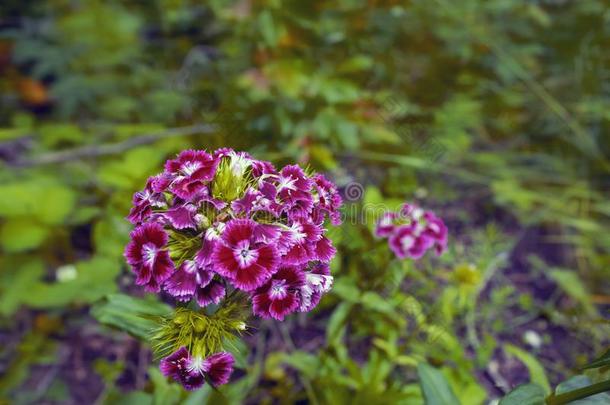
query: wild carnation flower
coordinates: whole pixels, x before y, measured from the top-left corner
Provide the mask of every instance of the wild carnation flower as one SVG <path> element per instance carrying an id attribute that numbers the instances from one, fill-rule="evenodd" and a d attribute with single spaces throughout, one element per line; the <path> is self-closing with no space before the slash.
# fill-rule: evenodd
<path id="1" fill-rule="evenodd" d="M 149 178 L 144 189 L 135 194 L 128 218 L 136 227 L 125 250 L 125 257 L 136 276 L 136 283 L 153 292 L 159 292 L 174 299 L 177 307 L 172 316 L 159 318 L 159 328 L 154 334 L 155 350 L 162 355 L 161 369 L 165 375 L 174 379 L 190 390 L 200 388 L 206 381 L 216 386 L 228 382 L 233 366 L 233 356 L 222 351 L 225 342 L 243 331 L 247 315 L 243 310 L 249 308 L 257 316 L 282 320 L 291 313 L 311 311 L 331 288 L 333 279 L 328 265 L 337 252 L 327 235 L 326 223 L 339 226 L 342 201 L 335 185 L 321 174 L 309 174 L 297 165 L 290 165 L 278 170 L 269 162 L 257 160 L 247 153 L 224 148 L 211 153 L 199 150 L 186 150 L 167 162 L 162 173 Z M 443 226 L 436 217 L 427 217 L 430 224 L 424 235 L 433 240 L 442 240 Z M 215 307 L 197 311 L 191 308 L 211 306 Z M 217 353 L 206 357 L 201 354 Z"/>
<path id="2" fill-rule="evenodd" d="M 228 382 L 233 371 L 234 357 L 229 353 L 225 352 L 217 353 L 206 358 L 196 357 L 191 356 L 186 347 L 182 347 L 171 355 L 161 360 L 160 368 L 164 376 L 169 377 L 182 384 L 185 389 L 191 391 L 196 390 L 202 387 L 207 380 L 215 388 Z"/>
<path id="3" fill-rule="evenodd" d="M 299 293 L 305 284 L 305 273 L 295 267 L 283 267 L 267 283 L 256 291 L 252 296 L 253 308 L 254 313 L 264 318 L 274 318 L 281 321 L 289 314 L 296 312 L 300 304 L 300 298 Z"/>
<path id="4" fill-rule="evenodd" d="M 246 291 L 253 290 L 261 285 L 272 276 L 276 269 L 278 261 L 278 255 L 275 246 L 257 242 L 255 235 L 255 229 L 257 225 L 254 221 L 245 219 L 235 219 L 229 222 L 214 250 L 213 257 L 216 272 L 230 280 L 236 287 Z"/>
<path id="5" fill-rule="evenodd" d="M 406 203 L 399 213 L 393 212 L 385 213 L 378 222 L 375 233 L 377 237 L 388 238 L 390 248 L 399 259 L 404 259 L 408 258 L 417 259 L 423 257 L 427 250 L 434 248 L 436 254 L 439 255 L 445 251 L 447 246 L 447 229 L 443 221 L 430 211 L 425 211 L 417 206 Z"/>
<path id="6" fill-rule="evenodd" d="M 166 245 L 168 241 L 168 236 L 160 224 L 152 222 L 144 224 L 135 229 L 130 236 L 132 241 L 126 246 L 125 255 L 127 261 L 132 267 L 136 275 L 136 284 L 145 286 L 147 291 L 154 292 L 158 292 L 162 283 L 170 277 L 174 270 L 174 264 L 170 258 Z"/>

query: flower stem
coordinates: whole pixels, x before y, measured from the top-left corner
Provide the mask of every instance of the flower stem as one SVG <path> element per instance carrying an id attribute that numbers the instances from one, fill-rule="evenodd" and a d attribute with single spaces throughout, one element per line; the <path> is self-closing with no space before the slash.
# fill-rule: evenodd
<path id="1" fill-rule="evenodd" d="M 592 396 L 603 392 L 610 391 L 610 380 L 601 382 L 582 388 L 571 391 L 558 395 L 552 395 L 548 397 L 546 401 L 548 405 L 561 405 L 573 402 L 574 401 Z"/>

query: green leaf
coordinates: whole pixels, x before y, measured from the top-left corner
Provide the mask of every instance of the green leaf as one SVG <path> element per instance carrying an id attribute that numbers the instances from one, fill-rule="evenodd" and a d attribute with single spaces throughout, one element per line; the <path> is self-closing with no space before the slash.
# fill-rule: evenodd
<path id="1" fill-rule="evenodd" d="M 585 286 L 576 272 L 569 270 L 553 269 L 548 274 L 559 286 L 563 290 L 571 297 L 579 302 L 589 309 L 593 309 L 593 306 L 590 295 Z"/>
<path id="2" fill-rule="evenodd" d="M 134 298 L 123 294 L 112 294 L 108 296 L 106 301 L 93 307 L 91 311 L 92 315 L 100 322 L 120 329 L 142 339 L 148 339 L 151 330 L 157 325 L 150 317 L 163 316 L 167 315 L 172 312 L 169 306 L 158 301 L 154 298 L 150 296 L 145 299 Z"/>
<path id="3" fill-rule="evenodd" d="M 543 367 L 538 360 L 529 353 L 516 346 L 507 343 L 504 347 L 506 352 L 514 356 L 526 365 L 530 374 L 530 378 L 532 382 L 543 388 L 546 394 L 551 394 L 551 388 L 547 377 Z"/>
<path id="4" fill-rule="evenodd" d="M 544 405 L 545 395 L 544 389 L 536 384 L 526 384 L 518 386 L 500 401 L 500 405 Z"/>
<path id="5" fill-rule="evenodd" d="M 420 363 L 417 368 L 421 390 L 427 405 L 456 405 L 460 403 L 441 371 L 425 363 Z"/>
<path id="6" fill-rule="evenodd" d="M 340 339 L 342 338 L 345 327 L 346 322 L 353 306 L 353 304 L 348 302 L 342 302 L 336 308 L 328 322 L 327 335 L 326 333 L 328 345 L 334 345 L 339 344 Z"/>
<path id="7" fill-rule="evenodd" d="M 610 366 L 610 349 L 608 349 L 602 356 L 584 367 L 583 369 L 590 369 L 599 368 L 607 366 Z"/>
<path id="8" fill-rule="evenodd" d="M 68 215 L 71 213 L 76 201 L 76 197 L 72 190 L 60 184 L 53 180 L 37 178 L 33 180 L 10 183 L 0 185 L 0 195 L 9 197 L 11 198 L 0 198 L 0 215 L 11 218 L 20 217 L 26 217 L 39 220 L 42 224 L 57 225 L 62 224 Z"/>
<path id="9" fill-rule="evenodd" d="M 580 375 L 571 378 L 557 386 L 555 393 L 557 395 L 563 394 L 591 386 L 593 383 L 590 378 L 584 375 Z M 610 403 L 610 395 L 607 393 L 602 393 L 595 395 L 578 400 L 570 402 L 570 404 L 577 405 L 602 405 Z"/>
<path id="10" fill-rule="evenodd" d="M 29 250 L 37 247 L 43 243 L 49 233 L 49 229 L 27 218 L 17 218 L 7 220 L 0 229 L 0 245 L 5 252 L 20 252 Z"/>

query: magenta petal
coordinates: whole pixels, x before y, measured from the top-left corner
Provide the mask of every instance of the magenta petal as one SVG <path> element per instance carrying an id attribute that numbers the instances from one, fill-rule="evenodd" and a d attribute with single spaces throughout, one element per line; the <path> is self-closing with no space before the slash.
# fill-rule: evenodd
<path id="1" fill-rule="evenodd" d="M 217 387 L 228 383 L 232 374 L 235 361 L 234 357 L 229 353 L 225 352 L 221 352 L 208 357 L 205 361 L 204 369 L 209 380 L 212 386 Z"/>
<path id="2" fill-rule="evenodd" d="M 275 319 L 279 321 L 283 321 L 286 316 L 294 312 L 298 308 L 299 304 L 298 298 L 294 292 L 290 292 L 292 293 L 287 294 L 284 298 L 272 301 L 269 310 L 269 314 Z"/>
<path id="3" fill-rule="evenodd" d="M 335 255 L 336 254 L 336 250 L 329 239 L 325 237 L 321 237 L 323 238 L 317 243 L 315 248 L 315 252 L 317 256 L 317 259 L 323 262 L 330 262 Z"/>
<path id="4" fill-rule="evenodd" d="M 185 261 L 180 267 L 167 281 L 165 284 L 165 290 L 176 299 L 183 301 L 189 301 L 197 289 L 197 274 L 196 272 L 195 263 L 191 261 Z"/>
<path id="5" fill-rule="evenodd" d="M 196 229 L 195 215 L 197 210 L 195 206 L 191 204 L 187 204 L 182 206 L 178 206 L 170 209 L 163 213 L 163 217 L 167 219 L 174 228 L 178 229 L 182 229 L 189 228 Z"/>

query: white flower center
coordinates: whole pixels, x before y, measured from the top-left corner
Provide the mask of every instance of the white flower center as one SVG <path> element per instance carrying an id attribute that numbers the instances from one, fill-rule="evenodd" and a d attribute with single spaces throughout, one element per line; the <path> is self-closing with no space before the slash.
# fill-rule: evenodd
<path id="1" fill-rule="evenodd" d="M 149 265 L 153 264 L 157 254 L 158 250 L 156 246 L 151 243 L 147 243 L 143 245 L 142 250 L 142 254 L 145 264 Z"/>
<path id="2" fill-rule="evenodd" d="M 415 240 L 412 236 L 408 235 L 407 235 L 402 238 L 401 239 L 401 245 L 404 251 L 405 250 L 409 250 L 414 244 Z"/>
<path id="3" fill-rule="evenodd" d="M 195 357 L 191 359 L 187 369 L 190 373 L 194 371 L 202 373 L 204 371 L 204 367 L 205 361 L 202 357 Z"/>
<path id="4" fill-rule="evenodd" d="M 272 285 L 269 292 L 269 296 L 273 299 L 280 299 L 285 297 L 287 293 L 287 288 L 286 281 L 284 280 L 273 280 Z"/>
<path id="5" fill-rule="evenodd" d="M 184 163 L 181 168 L 183 173 L 187 176 L 189 176 L 193 174 L 196 170 L 200 168 L 200 163 L 196 161 L 192 162 L 190 161 Z"/>
<path id="6" fill-rule="evenodd" d="M 240 267 L 243 268 L 250 266 L 252 263 L 258 259 L 258 251 L 250 249 L 249 245 L 245 245 L 234 249 L 234 254 L 237 261 Z"/>

